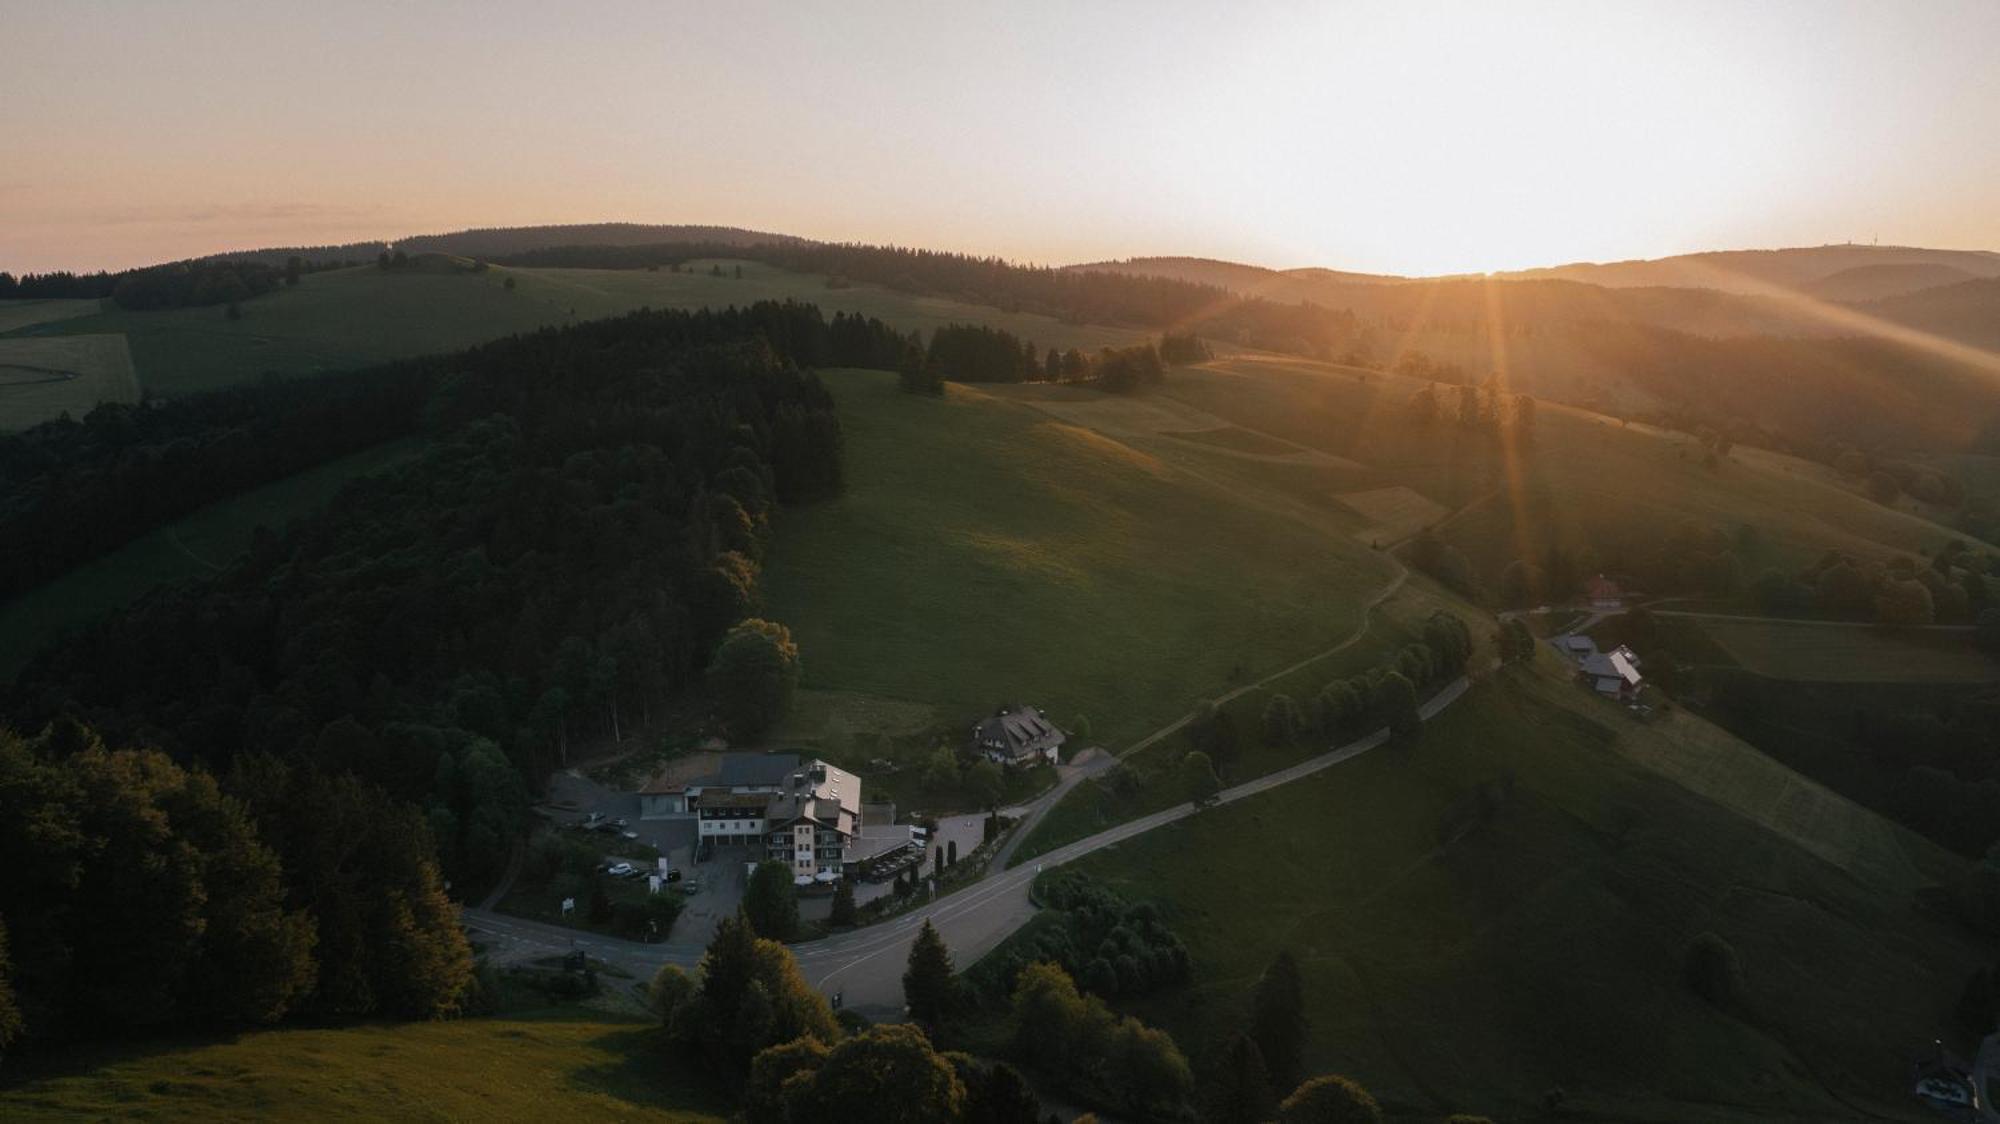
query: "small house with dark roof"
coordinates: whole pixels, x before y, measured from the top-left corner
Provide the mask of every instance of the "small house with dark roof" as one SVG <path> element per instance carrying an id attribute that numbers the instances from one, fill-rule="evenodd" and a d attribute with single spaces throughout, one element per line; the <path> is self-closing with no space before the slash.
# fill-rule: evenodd
<path id="1" fill-rule="evenodd" d="M 1586 583 L 1586 592 L 1591 608 L 1598 610 L 1618 610 L 1624 608 L 1623 593 L 1618 584 L 1599 573 Z"/>
<path id="2" fill-rule="evenodd" d="M 971 740 L 972 751 L 1004 765 L 1058 764 L 1061 748 L 1067 736 L 1048 719 L 1042 710 L 1025 706 L 1015 706 L 1001 709 L 974 725 Z"/>

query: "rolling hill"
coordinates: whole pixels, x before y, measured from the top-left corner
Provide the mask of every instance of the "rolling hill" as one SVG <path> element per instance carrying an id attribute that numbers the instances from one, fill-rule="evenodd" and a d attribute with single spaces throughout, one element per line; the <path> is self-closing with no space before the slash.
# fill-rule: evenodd
<path id="1" fill-rule="evenodd" d="M 476 229 L 325 246 L 276 247 L 212 254 L 205 259 L 252 260 L 280 266 L 292 255 L 315 261 L 372 261 L 379 252 L 399 249 L 409 254 L 439 253 L 479 258 L 494 257 L 557 246 L 618 246 L 668 242 L 696 242 L 719 245 L 802 242 L 797 236 L 722 226 L 675 224 L 595 223 Z"/>
<path id="2" fill-rule="evenodd" d="M 2000 278 L 1987 278 L 1930 288 L 1877 300 L 1858 306 L 1863 312 L 1918 330 L 1979 347 L 2000 350 Z"/>
<path id="3" fill-rule="evenodd" d="M 2000 276 L 2000 252 L 1849 244 L 1812 247 L 1704 252 L 1655 259 L 1600 263 L 1576 263 L 1493 274 L 1497 279 L 1566 279 L 1613 288 L 1648 287 L 1705 288 L 1752 295 L 1779 295 L 1807 290 L 1827 279 L 1858 268 L 1884 266 L 1924 266 L 1953 268 L 1978 277 Z"/>
<path id="4" fill-rule="evenodd" d="M 1802 287 L 1802 291 L 1818 299 L 1833 301 L 1872 301 L 1940 286 L 1978 279 L 1979 274 L 1957 266 L 1928 262 L 1892 263 L 1858 266 L 1822 277 Z"/>
<path id="5" fill-rule="evenodd" d="M 1306 1069 L 1354 1075 L 1396 1115 L 1435 1119 L 1457 1111 L 1523 1120 L 1543 1112 L 1547 1090 L 1561 1087 L 1572 1115 L 1629 1121 L 1924 1118 L 1906 1095 L 1906 1059 L 1942 1032 L 1963 977 L 1990 955 L 1949 921 L 1911 908 L 1919 888 L 1955 877 L 1963 862 L 1791 773 L 1698 719 L 1677 713 L 1645 726 L 1569 685 L 1553 668 L 1502 672 L 1431 723 L 1412 746 L 1379 750 L 1311 778 L 1203 814 L 1084 859 L 1080 866 L 1134 901 L 1153 901 L 1191 946 L 1196 984 L 1121 1005 L 1170 1029 L 1194 1059 L 1219 1059 L 1247 1017 L 1247 994 L 1277 951 L 1290 949 L 1302 965 L 1309 1021 Z M 1702 931 L 1722 936 L 1743 962 L 1742 1003 L 1723 1009 L 1700 1000 L 1680 982 L 1685 946 Z M 1479 785 L 1489 792 L 1487 815 L 1465 816 Z"/>
<path id="6" fill-rule="evenodd" d="M 160 397 L 249 383 L 268 376 L 313 376 L 417 355 L 451 350 L 543 327 L 612 316 L 644 307 L 690 309 L 789 299 L 816 303 L 824 309 L 876 316 L 899 328 L 929 331 L 950 322 L 989 322 L 1047 346 L 1054 344 L 1094 349 L 1143 339 L 1139 331 L 1057 323 L 1054 319 L 856 284 L 830 289 L 823 277 L 795 273 L 754 262 L 734 262 L 718 275 L 703 261 L 681 271 L 495 268 L 475 272 L 465 259 L 420 256 L 417 267 L 392 272 L 366 266 L 309 274 L 298 285 L 243 303 L 239 320 L 214 307 L 137 312 L 113 308 L 21 325 L 15 332 L 0 332 L 0 352 L 12 341 L 78 335 L 123 336 L 145 394 Z M 10 411 L 8 392 L 0 386 L 0 430 L 23 427 L 54 413 Z M 66 406 L 78 414 L 89 408 L 72 400 Z"/>

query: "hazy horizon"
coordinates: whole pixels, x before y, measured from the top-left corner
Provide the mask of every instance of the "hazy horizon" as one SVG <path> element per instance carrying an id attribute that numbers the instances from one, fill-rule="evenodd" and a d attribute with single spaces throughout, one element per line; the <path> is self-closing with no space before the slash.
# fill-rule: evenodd
<path id="1" fill-rule="evenodd" d="M 345 6 L 334 11 L 211 0 L 172 9 L 8 4 L 0 50 L 1 143 L 19 159 L 0 175 L 0 270 L 117 268 L 259 246 L 338 243 L 480 227 L 621 221 L 729 225 L 836 241 L 925 245 L 1055 264 L 1161 254 L 1399 274 L 1482 272 L 1724 249 L 1857 243 L 1999 250 L 2000 76 L 1986 52 L 2000 37 L 2000 5 L 1544 5 L 1502 12 L 1476 5 L 1095 6 L 952 12 L 895 3 L 808 17 L 789 7 L 627 6 L 589 25 L 534 8 Z"/>

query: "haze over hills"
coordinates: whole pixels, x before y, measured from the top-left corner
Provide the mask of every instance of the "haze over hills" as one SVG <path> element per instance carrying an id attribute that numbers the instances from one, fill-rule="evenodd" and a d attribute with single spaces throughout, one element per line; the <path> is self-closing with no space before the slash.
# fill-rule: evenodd
<path id="1" fill-rule="evenodd" d="M 1489 273 L 1415 276 L 1363 273 L 1316 267 L 1276 269 L 1216 259 L 1158 256 L 1077 264 L 1072 269 L 1176 278 L 1274 299 L 1317 300 L 1348 295 L 1345 286 L 1465 280 L 1562 280 L 1615 289 L 1669 288 L 1710 290 L 1748 296 L 1786 296 L 1804 294 L 1827 300 L 1856 301 L 1871 300 L 1977 278 L 2000 277 L 2000 252 L 1847 244 L 1765 250 L 1726 250 L 1608 263 L 1577 263 Z"/>
<path id="2" fill-rule="evenodd" d="M 0 1120 L 597 1119 L 685 1124 L 1497 1124 L 1504 1121 L 2000 1123 L 2000 147 L 2000 5 L 1530 1 L 1108 5 L 856 4 L 823 21 L 775 4 L 354 5 L 11 5 L 0 27 L 0 329 Z"/>
<path id="3" fill-rule="evenodd" d="M 1814 247 L 1700 252 L 1657 259 L 1599 263 L 1577 263 L 1492 274 L 1501 279 L 1561 278 L 1616 288 L 1660 286 L 1703 288 L 1750 294 L 1777 295 L 1808 290 L 1814 285 L 1845 271 L 1867 266 L 1948 266 L 1976 276 L 2000 276 L 2000 252 L 1869 245 L 1847 243 Z"/>

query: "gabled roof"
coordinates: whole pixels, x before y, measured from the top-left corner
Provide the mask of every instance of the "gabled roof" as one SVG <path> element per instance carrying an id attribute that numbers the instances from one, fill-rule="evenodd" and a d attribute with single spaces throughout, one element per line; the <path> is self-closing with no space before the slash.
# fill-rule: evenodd
<path id="1" fill-rule="evenodd" d="M 1029 750 L 1061 745 L 1065 737 L 1062 731 L 1051 723 L 1036 709 L 1024 705 L 1005 709 L 979 723 L 975 730 L 975 738 L 982 743 L 1000 742 L 1016 754 Z"/>

